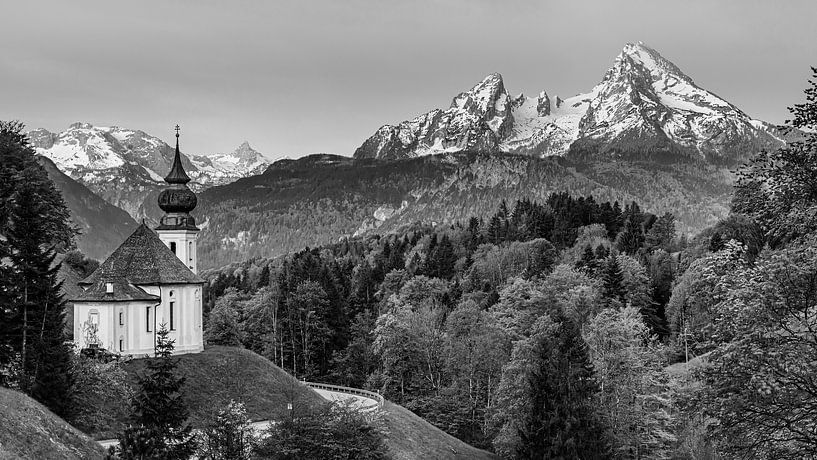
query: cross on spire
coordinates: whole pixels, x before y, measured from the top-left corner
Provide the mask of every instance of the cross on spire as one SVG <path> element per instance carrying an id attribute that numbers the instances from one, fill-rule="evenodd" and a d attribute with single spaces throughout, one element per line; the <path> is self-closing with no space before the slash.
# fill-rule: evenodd
<path id="1" fill-rule="evenodd" d="M 178 139 L 179 137 L 180 127 L 177 123 L 175 126 L 176 136 Z"/>

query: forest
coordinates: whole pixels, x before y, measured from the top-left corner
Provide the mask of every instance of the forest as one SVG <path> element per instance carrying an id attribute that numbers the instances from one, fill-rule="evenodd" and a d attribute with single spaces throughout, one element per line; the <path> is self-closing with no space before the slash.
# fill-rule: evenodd
<path id="1" fill-rule="evenodd" d="M 817 297 L 817 160 L 817 86 L 807 89 L 807 102 L 793 107 L 790 126 L 811 133 L 782 149 L 761 154 L 739 172 L 729 216 L 692 238 L 676 233 L 674 214 L 652 215 L 633 201 L 624 205 L 556 192 L 540 203 L 524 200 L 502 204 L 489 220 L 477 218 L 438 227 L 417 225 L 402 232 L 348 239 L 274 259 L 256 259 L 209 272 L 207 341 L 247 347 L 265 356 L 297 377 L 377 390 L 454 436 L 507 458 L 803 458 L 817 456 L 817 383 L 817 321 L 814 314 Z"/>

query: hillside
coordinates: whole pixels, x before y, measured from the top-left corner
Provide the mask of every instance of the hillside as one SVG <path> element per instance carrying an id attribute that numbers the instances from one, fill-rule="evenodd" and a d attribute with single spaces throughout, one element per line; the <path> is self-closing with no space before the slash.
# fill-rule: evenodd
<path id="1" fill-rule="evenodd" d="M 249 417 L 254 421 L 288 417 L 287 404 L 292 402 L 295 413 L 308 411 L 324 403 L 323 398 L 266 359 L 248 350 L 230 347 L 211 346 L 202 353 L 179 355 L 179 372 L 186 378 L 183 393 L 191 413 L 190 422 L 197 427 L 209 420 L 232 399 L 244 403 Z M 146 368 L 147 359 L 136 359 L 126 363 L 124 367 L 135 386 L 137 374 Z M 97 439 L 109 439 L 124 427 L 124 419 L 106 431 L 91 434 Z M 109 408 L 109 412 L 115 413 L 117 408 Z"/>
<path id="2" fill-rule="evenodd" d="M 0 459 L 30 459 L 34 460 L 53 459 L 102 459 L 105 455 L 104 450 L 94 441 L 51 412 L 42 405 L 22 393 L 0 387 Z"/>
<path id="3" fill-rule="evenodd" d="M 678 218 L 678 231 L 694 233 L 726 216 L 730 194 L 731 173 L 725 169 L 701 163 L 656 165 L 651 163 L 622 160 L 574 163 L 562 158 L 540 158 L 526 155 L 461 152 L 398 160 L 353 159 L 334 155 L 313 155 L 299 159 L 276 162 L 261 175 L 245 178 L 227 185 L 210 189 L 200 194 L 200 207 L 194 212 L 203 229 L 199 241 L 200 266 L 206 269 L 253 257 L 269 257 L 337 241 L 341 237 L 374 232 L 389 232 L 416 222 L 445 223 L 493 213 L 503 199 L 510 203 L 523 198 L 542 201 L 552 192 L 566 191 L 574 195 L 594 195 L 598 200 L 628 202 L 635 200 L 656 215 L 669 210 Z"/>
<path id="4" fill-rule="evenodd" d="M 492 453 L 475 448 L 444 432 L 402 406 L 386 401 L 383 407 L 383 418 L 387 431 L 386 442 L 395 460 L 411 460 L 420 458 L 429 459 L 493 459 L 498 457 Z"/>
<path id="5" fill-rule="evenodd" d="M 136 229 L 137 223 L 124 211 L 109 203 L 80 183 L 60 171 L 51 160 L 45 157 L 37 156 L 52 182 L 62 195 L 71 213 L 71 221 L 81 232 L 77 239 L 78 248 L 86 255 L 95 259 L 104 259 Z"/>

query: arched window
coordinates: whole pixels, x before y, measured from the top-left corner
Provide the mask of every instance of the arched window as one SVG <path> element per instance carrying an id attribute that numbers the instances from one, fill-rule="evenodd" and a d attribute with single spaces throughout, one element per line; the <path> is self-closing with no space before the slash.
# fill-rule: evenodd
<path id="1" fill-rule="evenodd" d="M 99 325 L 99 312 L 95 309 L 93 309 L 89 311 L 89 320 L 90 324 L 97 326 Z"/>
<path id="2" fill-rule="evenodd" d="M 124 340 L 122 336 L 120 336 L 119 341 L 119 351 L 122 352 L 124 351 Z"/>
<path id="3" fill-rule="evenodd" d="M 122 326 L 124 325 L 124 312 L 121 310 L 120 309 L 119 316 L 119 325 Z"/>
<path id="4" fill-rule="evenodd" d="M 176 254 L 176 243 L 174 242 L 170 242 L 170 248 L 173 253 Z"/>

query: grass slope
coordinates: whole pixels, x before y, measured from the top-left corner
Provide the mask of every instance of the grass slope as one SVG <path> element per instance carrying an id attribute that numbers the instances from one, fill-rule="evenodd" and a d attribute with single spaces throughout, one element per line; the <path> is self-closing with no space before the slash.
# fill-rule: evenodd
<path id="1" fill-rule="evenodd" d="M 446 433 L 402 406 L 386 401 L 383 407 L 383 420 L 387 429 L 386 442 L 390 452 L 395 460 L 432 459 L 493 459 L 500 458 L 491 453 L 475 448 Z"/>
<path id="2" fill-rule="evenodd" d="M 88 437 L 51 412 L 38 402 L 19 392 L 0 387 L 0 459 L 100 459 L 105 457 L 104 449 Z"/>
<path id="3" fill-rule="evenodd" d="M 201 353 L 178 355 L 178 370 L 186 379 L 182 392 L 190 410 L 190 422 L 195 427 L 201 427 L 232 399 L 244 403 L 249 417 L 254 421 L 288 417 L 287 403 L 292 402 L 295 415 L 318 407 L 326 401 L 321 396 L 260 355 L 245 349 L 220 346 L 211 346 Z M 124 367 L 131 379 L 131 383 L 135 386 L 137 374 L 145 370 L 148 359 L 137 359 L 125 363 Z M 126 420 L 120 420 L 104 432 L 92 433 L 96 439 L 110 439 L 125 426 Z M 116 412 L 118 408 L 108 408 L 106 412 Z"/>

